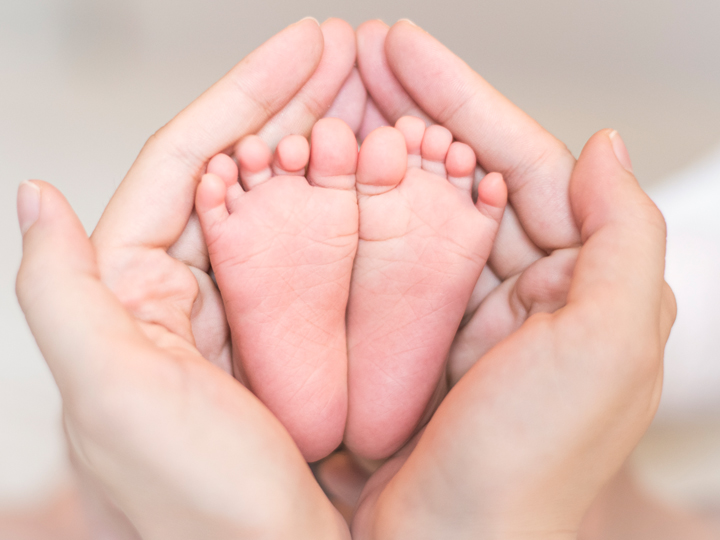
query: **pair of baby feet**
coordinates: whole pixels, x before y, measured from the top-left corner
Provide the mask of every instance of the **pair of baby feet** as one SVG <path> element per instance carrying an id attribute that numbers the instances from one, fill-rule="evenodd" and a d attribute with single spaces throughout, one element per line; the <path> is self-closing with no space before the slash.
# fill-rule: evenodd
<path id="1" fill-rule="evenodd" d="M 233 343 L 235 372 L 284 424 L 309 462 L 325 456 L 343 441 L 358 454 L 371 458 L 385 457 L 399 448 L 417 428 L 431 398 L 443 380 L 446 358 L 471 293 L 488 258 L 506 201 L 506 189 L 500 174 L 490 173 L 479 184 L 476 204 L 471 195 L 477 158 L 467 145 L 453 141 L 450 132 L 441 126 L 426 127 L 421 119 L 404 117 L 393 127 L 378 128 L 365 139 L 359 151 L 355 136 L 347 125 L 336 119 L 322 119 L 313 128 L 310 146 L 305 138 L 291 135 L 280 142 L 274 154 L 259 137 L 250 136 L 239 142 L 235 161 L 223 153 L 212 158 L 196 192 L 196 208 L 224 303 Z"/>

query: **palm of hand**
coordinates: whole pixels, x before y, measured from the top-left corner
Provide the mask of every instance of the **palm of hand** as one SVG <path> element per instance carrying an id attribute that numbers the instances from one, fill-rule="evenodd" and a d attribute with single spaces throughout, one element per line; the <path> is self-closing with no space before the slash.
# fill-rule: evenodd
<path id="1" fill-rule="evenodd" d="M 506 507 L 490 509 L 508 513 L 539 494 L 533 488 L 547 487 L 547 478 L 526 482 L 537 470 L 523 467 L 541 455 L 552 455 L 558 440 L 565 441 L 568 451 L 594 444 L 603 449 L 608 438 L 569 440 L 567 433 L 586 433 L 572 427 L 589 419 L 572 413 L 566 399 L 599 399 L 597 378 L 569 393 L 562 391 L 574 385 L 578 378 L 562 379 L 548 365 L 572 363 L 575 350 L 557 343 L 570 343 L 594 322 L 592 310 L 575 310 L 549 317 L 542 315 L 522 324 L 533 313 L 552 312 L 564 304 L 570 287 L 570 275 L 577 251 L 571 247 L 579 242 L 569 210 L 553 213 L 568 215 L 559 219 L 559 230 L 543 237 L 534 224 L 526 234 L 520 222 L 531 223 L 534 215 L 517 195 L 519 220 L 511 213 L 491 262 L 495 275 L 486 272 L 480 281 L 448 361 L 451 382 L 456 383 L 483 354 L 483 360 L 455 387 L 423 434 L 380 471 L 367 491 L 355 522 L 361 537 L 373 528 L 391 536 L 395 533 L 390 516 L 400 515 L 419 501 L 405 498 L 410 486 L 447 486 L 436 493 L 464 492 L 468 501 L 478 501 L 491 494 L 505 494 Z M 217 399 L 231 410 L 242 388 L 206 364 L 200 369 L 201 355 L 224 367 L 228 365 L 230 345 L 219 296 L 208 275 L 207 257 L 192 222 L 167 252 L 162 244 L 98 250 L 102 275 L 130 311 L 139 319 L 145 332 L 167 357 L 177 380 L 201 397 L 200 404 Z M 548 166 L 539 161 L 522 166 L 507 162 L 497 169 L 512 169 L 528 183 L 534 172 L 544 177 L 554 170 L 559 173 L 558 184 L 568 183 L 573 160 L 552 144 L 558 159 L 545 158 Z M 458 432 L 482 434 L 480 449 L 463 454 L 454 440 Z M 534 430 L 532 425 L 548 427 L 569 410 L 570 423 L 556 433 Z M 419 488 L 414 492 L 425 498 L 418 505 L 435 511 L 444 501 Z M 577 473 L 577 469 L 561 469 L 550 464 L 539 469 L 561 483 L 565 475 Z M 446 457 L 445 479 L 439 479 L 427 460 L 430 455 Z M 416 107 L 404 92 L 395 94 L 405 107 L 396 107 L 389 120 Z M 617 427 L 622 433 L 631 432 L 648 418 L 640 414 Z M 589 485 L 600 480 L 617 465 L 611 458 L 603 469 L 585 478 Z M 648 380 L 644 367 L 651 371 L 656 366 L 648 360 L 637 374 L 629 371 L 627 381 Z M 658 378 L 644 387 L 649 398 L 630 405 L 656 401 Z M 568 502 L 561 488 L 550 501 L 550 507 Z M 179 390 L 172 402 L 182 409 L 188 394 Z M 526 414 L 527 405 L 542 401 L 548 406 Z M 441 119 L 452 129 L 461 112 Z M 372 80 L 365 78 L 372 97 L 379 96 Z M 656 359 L 657 343 L 649 342 L 647 347 Z M 284 133 L 275 123 L 267 132 Z M 206 150 L 203 159 L 207 160 L 217 149 Z M 197 163 L 187 181 L 200 172 Z M 518 328 L 512 338 L 491 349 Z M 607 399 L 621 401 L 622 391 Z M 664 332 L 655 333 L 657 342 L 662 342 Z M 433 101 L 433 89 L 427 91 L 427 101 Z M 274 438 L 280 449 L 289 445 Z M 382 119 L 367 120 L 363 128 Z M 526 516 L 537 525 L 538 516 Z M 467 471 L 476 471 L 469 482 Z M 589 348 L 588 356 L 601 350 Z M 151 406 L 162 408 L 161 400 Z M 227 389 L 216 393 L 214 386 Z M 501 312 L 502 321 L 493 320 Z"/>

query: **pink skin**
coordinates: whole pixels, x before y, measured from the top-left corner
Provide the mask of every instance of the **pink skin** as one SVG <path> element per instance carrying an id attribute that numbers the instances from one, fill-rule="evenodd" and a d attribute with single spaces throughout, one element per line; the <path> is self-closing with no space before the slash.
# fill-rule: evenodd
<path id="1" fill-rule="evenodd" d="M 312 131 L 312 152 L 303 137 L 291 136 L 280 141 L 275 156 L 258 136 L 246 137 L 236 149 L 239 171 L 230 157 L 221 154 L 212 159 L 196 193 L 196 207 L 231 330 L 234 370 L 288 429 L 308 462 L 322 458 L 341 443 L 347 410 L 345 314 L 353 262 L 357 246 L 358 215 L 354 187 L 358 145 L 350 128 L 338 119 L 319 120 Z M 299 176 L 307 164 L 307 177 Z"/>
<path id="2" fill-rule="evenodd" d="M 349 390 L 353 407 L 348 414 L 347 442 L 361 454 L 373 457 L 388 455 L 411 435 L 437 387 L 449 346 L 470 294 L 487 257 L 506 201 L 505 187 L 500 174 L 489 174 L 481 184 L 479 202 L 472 203 L 471 190 L 475 166 L 474 152 L 439 125 L 428 128 L 418 118 L 402 118 L 397 128 L 383 127 L 370 134 L 360 153 L 356 185 L 356 142 L 346 124 L 330 118 L 319 122 L 313 132 L 312 154 L 304 137 L 289 136 L 281 140 L 274 155 L 260 136 L 247 136 L 235 148 L 240 171 L 231 158 L 222 153 L 211 160 L 197 193 L 196 207 L 233 336 L 235 372 L 281 420 L 310 462 L 324 456 L 339 444 L 345 423 Z M 344 331 L 345 309 L 352 291 L 347 323 L 352 340 L 347 344 Z M 420 349 L 406 348 L 420 337 L 424 340 Z M 354 262 L 360 224 L 361 249 Z M 356 282 L 350 284 L 351 268 Z"/>
<path id="3" fill-rule="evenodd" d="M 416 430 L 431 399 L 440 385 L 447 355 L 473 289 L 489 255 L 506 203 L 507 192 L 501 174 L 488 174 L 480 184 L 478 202 L 472 202 L 471 189 L 476 162 L 473 151 L 462 143 L 454 143 L 448 130 L 440 126 L 425 127 L 425 123 L 417 118 L 404 117 L 398 121 L 396 128 L 380 127 L 367 137 L 360 151 L 356 187 L 360 212 L 359 242 L 348 308 L 349 410 L 345 442 L 354 452 L 369 458 L 387 457 L 399 448 Z"/>

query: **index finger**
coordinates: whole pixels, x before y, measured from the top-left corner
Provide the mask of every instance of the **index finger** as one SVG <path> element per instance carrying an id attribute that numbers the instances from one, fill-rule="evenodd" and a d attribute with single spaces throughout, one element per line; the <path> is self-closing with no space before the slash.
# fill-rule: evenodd
<path id="1" fill-rule="evenodd" d="M 319 25 L 313 19 L 304 19 L 280 32 L 244 59 L 219 81 L 150 138 L 108 205 L 93 235 L 93 240 L 107 246 L 146 246 L 166 249 L 178 239 L 186 225 L 193 207 L 197 179 L 210 158 L 226 149 L 244 135 L 255 132 L 296 94 L 315 71 L 323 52 L 323 37 Z"/>
<path id="2" fill-rule="evenodd" d="M 465 63 L 431 36 L 410 22 L 402 21 L 391 27 L 385 41 L 385 51 L 390 68 L 413 100 L 436 121 L 451 130 L 456 138 L 470 145 L 475 152 L 484 171 L 501 171 L 508 187 L 509 198 L 525 231 L 538 247 L 548 250 L 570 246 L 579 243 L 579 234 L 570 209 L 568 186 L 575 160 L 565 145 L 558 140 L 496 90 Z"/>

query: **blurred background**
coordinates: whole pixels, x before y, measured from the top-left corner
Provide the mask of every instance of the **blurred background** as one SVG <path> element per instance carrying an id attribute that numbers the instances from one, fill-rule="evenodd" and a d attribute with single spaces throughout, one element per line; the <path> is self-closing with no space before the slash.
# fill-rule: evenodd
<path id="1" fill-rule="evenodd" d="M 60 187 L 90 231 L 147 137 L 272 34 L 304 16 L 344 18 L 354 25 L 375 17 L 389 23 L 408 17 L 437 37 L 507 96 L 568 145 L 576 156 L 592 133 L 607 126 L 619 130 L 629 149 L 637 176 L 664 211 L 669 225 L 668 278 L 679 299 L 679 317 L 667 351 L 665 392 L 657 420 L 634 455 L 634 466 L 645 485 L 662 499 L 704 512 L 720 510 L 720 260 L 720 1 L 714 0 L 506 0 L 433 2 L 413 0 L 266 0 L 259 2 L 220 0 L 1 0 L 0 11 L 0 344 L 0 511 L 21 510 L 43 502 L 67 483 L 69 475 L 62 437 L 58 394 L 17 306 L 13 286 L 21 251 L 15 216 L 15 191 L 20 180 L 39 177 Z"/>

